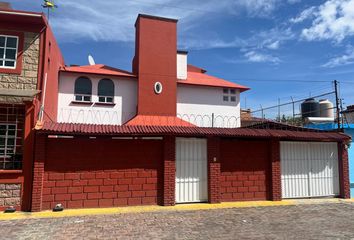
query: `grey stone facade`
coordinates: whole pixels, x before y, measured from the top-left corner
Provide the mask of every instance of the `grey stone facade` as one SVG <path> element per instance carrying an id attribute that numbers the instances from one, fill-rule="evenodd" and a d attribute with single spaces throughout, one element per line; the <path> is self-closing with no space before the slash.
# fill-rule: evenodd
<path id="1" fill-rule="evenodd" d="M 0 73 L 0 89 L 24 89 L 33 90 L 37 89 L 37 81 L 39 61 L 39 53 L 40 35 L 37 33 L 24 32 L 24 43 L 22 63 L 22 70 L 20 75 L 16 74 L 10 74 Z M 18 97 L 0 96 L 0 102 L 5 103 L 15 103 L 22 102 L 22 100 L 28 100 Z"/>
<path id="2" fill-rule="evenodd" d="M 21 199 L 21 184 L 15 183 L 6 183 L 4 184 L 0 184 L 0 207 L 7 206 L 16 206 L 20 205 Z"/>

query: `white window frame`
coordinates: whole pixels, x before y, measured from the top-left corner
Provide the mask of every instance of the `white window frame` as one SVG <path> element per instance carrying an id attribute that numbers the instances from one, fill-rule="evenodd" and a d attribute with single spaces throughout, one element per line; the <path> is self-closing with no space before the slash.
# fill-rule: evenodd
<path id="1" fill-rule="evenodd" d="M 98 102 L 101 103 L 114 103 L 114 96 L 106 96 L 98 95 Z M 110 98 L 113 100 L 111 101 L 107 101 L 108 98 Z M 100 98 L 104 98 L 104 101 L 100 101 Z"/>
<path id="2" fill-rule="evenodd" d="M 4 154 L 0 154 L 0 158 L 3 162 L 4 166 L 5 164 L 6 160 L 10 158 L 16 154 L 17 142 L 16 144 L 17 138 L 17 124 L 11 123 L 0 123 L 0 126 L 6 126 L 6 131 L 5 135 L 0 135 L 0 138 L 4 138 L 5 140 L 5 142 L 3 146 L 0 145 L 0 150 L 4 150 Z M 7 152 L 8 148 L 8 140 L 10 139 L 14 139 L 14 144 L 11 153 L 9 153 Z M 9 126 L 14 126 L 14 132 L 15 130 L 14 136 L 9 137 L 8 133 L 9 131 Z M 0 169 L 5 169 L 3 165 L 2 167 L 1 165 Z"/>
<path id="3" fill-rule="evenodd" d="M 235 102 L 236 104 L 237 100 L 237 90 L 232 88 L 223 88 L 223 102 Z M 234 101 L 230 99 L 234 98 Z"/>
<path id="4" fill-rule="evenodd" d="M 82 102 L 91 103 L 92 101 L 92 95 L 84 94 L 74 94 L 74 102 Z M 81 100 L 77 100 L 76 97 L 78 96 L 82 98 Z M 89 97 L 90 99 L 88 101 L 83 98 L 85 97 Z"/>
<path id="5" fill-rule="evenodd" d="M 17 59 L 18 52 L 19 38 L 18 36 L 8 35 L 1 35 L 0 33 L 0 37 L 5 37 L 5 43 L 3 49 L 4 49 L 4 53 L 3 56 L 0 56 L 0 61 L 3 61 L 3 63 L 4 64 L 0 65 L 0 68 L 9 69 L 16 69 L 17 65 Z M 16 38 L 17 40 L 16 44 L 16 48 L 8 47 L 6 47 L 7 41 L 7 40 L 9 37 L 12 38 Z M 15 59 L 7 59 L 5 58 L 6 50 L 9 49 L 15 50 Z M 14 61 L 14 66 L 5 66 L 5 61 Z M 0 48 L 2 48 L 1 45 Z"/>

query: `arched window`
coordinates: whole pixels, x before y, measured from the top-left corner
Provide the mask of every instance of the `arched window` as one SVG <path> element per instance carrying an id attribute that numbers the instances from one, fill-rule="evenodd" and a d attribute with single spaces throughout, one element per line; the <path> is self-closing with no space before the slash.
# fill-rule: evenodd
<path id="1" fill-rule="evenodd" d="M 75 84 L 74 95 L 75 93 L 75 101 L 90 102 L 91 102 L 92 89 L 92 85 L 91 80 L 86 77 L 80 77 L 76 79 Z"/>
<path id="2" fill-rule="evenodd" d="M 98 86 L 98 98 L 99 102 L 106 103 L 113 103 L 114 95 L 114 84 L 112 80 L 108 79 L 103 79 L 99 81 Z"/>

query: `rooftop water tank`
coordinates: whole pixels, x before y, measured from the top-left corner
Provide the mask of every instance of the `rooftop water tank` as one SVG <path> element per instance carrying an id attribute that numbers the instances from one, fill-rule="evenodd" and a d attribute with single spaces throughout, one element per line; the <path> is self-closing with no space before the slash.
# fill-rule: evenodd
<path id="1" fill-rule="evenodd" d="M 320 111 L 320 117 L 330 118 L 334 118 L 334 106 L 332 102 L 331 102 L 327 99 L 323 99 L 319 101 Z"/>
<path id="2" fill-rule="evenodd" d="M 301 105 L 301 112 L 302 118 L 313 117 L 319 117 L 320 115 L 320 105 L 318 101 L 317 101 L 313 98 L 307 98 Z"/>

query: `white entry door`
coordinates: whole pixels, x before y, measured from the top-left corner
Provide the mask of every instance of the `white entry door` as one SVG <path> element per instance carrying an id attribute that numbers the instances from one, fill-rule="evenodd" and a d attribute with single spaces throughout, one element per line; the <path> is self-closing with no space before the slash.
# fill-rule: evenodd
<path id="1" fill-rule="evenodd" d="M 208 200 L 207 183 L 207 140 L 199 138 L 176 138 L 176 190 L 175 188 L 176 203 L 201 202 Z"/>
<path id="2" fill-rule="evenodd" d="M 332 196 L 339 195 L 339 182 L 338 159 L 338 150 L 337 143 L 331 142 L 326 143 L 320 142 L 281 142 L 280 146 L 281 150 L 281 170 L 282 192 L 282 198 L 298 198 Z"/>

